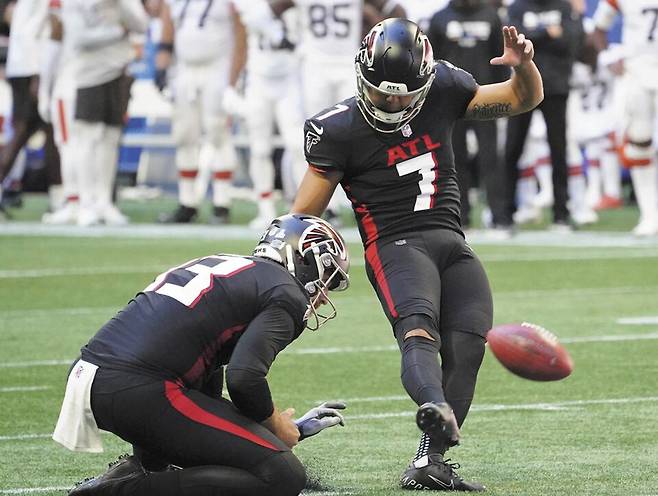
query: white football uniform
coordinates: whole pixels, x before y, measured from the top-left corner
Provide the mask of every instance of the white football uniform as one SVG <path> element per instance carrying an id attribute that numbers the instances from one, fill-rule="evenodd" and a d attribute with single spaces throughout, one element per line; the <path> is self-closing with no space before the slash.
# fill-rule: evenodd
<path id="1" fill-rule="evenodd" d="M 227 206 L 229 201 L 228 192 L 235 163 L 235 159 L 229 133 L 227 117 L 222 108 L 223 94 L 228 84 L 229 72 L 234 40 L 231 12 L 232 6 L 230 0 L 169 0 L 170 13 L 174 26 L 174 51 L 176 63 L 173 87 L 175 101 L 172 119 L 173 133 L 177 144 L 176 163 L 179 173 L 179 200 L 182 206 L 197 208 L 208 189 L 204 174 L 198 174 L 200 157 L 207 158 L 206 166 L 211 170 L 213 177 L 213 202 L 215 206 Z"/>
<path id="2" fill-rule="evenodd" d="M 449 2 L 451 0 L 398 0 L 398 2 L 405 10 L 407 18 L 419 25 L 423 32 L 427 33 L 430 21 L 434 14 L 445 7 Z"/>
<path id="3" fill-rule="evenodd" d="M 120 77 L 129 63 L 135 58 L 136 54 L 129 37 L 129 33 L 145 33 L 148 25 L 148 19 L 140 0 L 64 0 L 62 4 L 62 19 L 66 35 L 75 51 L 73 62 L 77 87 L 84 88 L 98 86 Z"/>
<path id="4" fill-rule="evenodd" d="M 74 59 L 75 55 L 70 36 L 63 35 L 56 65 L 51 76 L 54 81 L 49 99 L 49 113 L 53 129 L 54 140 L 60 155 L 62 183 L 67 203 L 62 211 L 44 217 L 44 221 L 51 223 L 67 223 L 75 221 L 75 209 L 79 195 L 78 172 L 80 162 L 77 152 L 70 142 L 70 136 L 74 114 L 76 95 L 75 66 Z M 49 10 L 50 14 L 62 20 L 61 5 L 61 0 L 50 0 Z M 40 100 L 44 94 L 40 92 Z"/>
<path id="5" fill-rule="evenodd" d="M 658 0 L 600 0 L 594 18 L 597 27 L 606 31 L 611 27 L 617 15 L 621 13 L 623 26 L 622 43 L 625 55 L 624 64 L 625 72 L 624 81 L 626 126 L 623 153 L 624 164 L 629 168 L 640 211 L 640 221 L 633 231 L 637 235 L 643 236 L 658 234 L 658 172 L 656 164 L 656 148 L 652 141 L 656 119 L 658 114 Z"/>
<path id="6" fill-rule="evenodd" d="M 355 90 L 354 59 L 362 38 L 363 0 L 295 0 L 299 13 L 300 32 L 299 51 L 302 58 L 302 79 L 304 99 L 304 111 L 306 116 L 310 116 L 332 105 L 336 102 L 354 96 Z"/>
<path id="7" fill-rule="evenodd" d="M 13 10 L 9 40 L 6 67 L 6 74 L 7 78 L 32 76 L 39 74 L 39 55 L 43 38 L 47 31 L 48 0 L 18 0 Z"/>
<path id="8" fill-rule="evenodd" d="M 255 228 L 265 228 L 276 215 L 272 195 L 274 184 L 274 167 L 272 161 L 272 140 L 275 123 L 284 141 L 284 145 L 292 162 L 292 179 L 297 187 L 306 165 L 301 139 L 304 121 L 298 67 L 299 59 L 287 37 L 287 28 L 283 20 L 274 18 L 265 0 L 233 0 L 248 34 L 247 78 L 245 91 L 246 101 L 246 122 L 250 139 L 250 158 L 249 171 L 259 202 L 259 216 L 250 224 Z"/>

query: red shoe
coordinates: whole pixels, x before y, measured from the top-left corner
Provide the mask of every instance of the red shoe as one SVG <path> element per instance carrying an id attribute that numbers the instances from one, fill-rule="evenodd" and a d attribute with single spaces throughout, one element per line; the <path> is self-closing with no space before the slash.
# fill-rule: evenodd
<path id="1" fill-rule="evenodd" d="M 594 207 L 594 210 L 602 210 L 617 209 L 623 207 L 623 201 L 619 198 L 612 197 L 610 196 L 604 195 L 601 199 L 599 203 Z"/>

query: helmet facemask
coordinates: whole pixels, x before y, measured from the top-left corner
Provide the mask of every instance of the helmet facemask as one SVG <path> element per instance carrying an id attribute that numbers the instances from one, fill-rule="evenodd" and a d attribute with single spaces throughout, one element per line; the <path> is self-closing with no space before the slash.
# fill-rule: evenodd
<path id="1" fill-rule="evenodd" d="M 357 83 L 357 104 L 367 122 L 377 131 L 385 133 L 393 133 L 398 131 L 406 125 L 419 113 L 426 98 L 434 78 L 434 74 L 431 74 L 430 78 L 424 86 L 414 91 L 408 92 L 397 92 L 387 91 L 382 88 L 400 85 L 384 81 L 380 83 L 380 87 L 375 86 L 363 76 L 360 65 L 356 63 Z M 409 105 L 397 112 L 388 112 L 377 107 L 371 99 L 370 92 L 374 91 L 378 92 L 386 96 L 413 97 Z"/>
<path id="2" fill-rule="evenodd" d="M 329 291 L 344 291 L 349 285 L 349 277 L 347 273 L 347 260 L 345 255 L 334 240 L 327 240 L 300 251 L 303 262 L 295 264 L 296 276 L 302 282 L 310 300 L 310 304 L 306 316 L 307 323 L 306 327 L 310 330 L 316 330 L 337 315 L 336 307 L 329 297 Z M 295 255 L 290 247 L 287 251 L 287 262 L 289 272 L 291 267 L 290 263 Z M 329 305 L 325 311 L 320 310 L 324 304 Z M 300 245 L 304 244 L 300 238 Z"/>
<path id="3" fill-rule="evenodd" d="M 331 225 L 322 219 L 313 216 L 300 214 L 290 214 L 275 219 L 265 232 L 254 251 L 254 255 L 273 260 L 284 266 L 288 272 L 300 282 L 309 297 L 310 303 L 306 316 L 307 328 L 315 331 L 322 325 L 336 316 L 336 308 L 328 295 L 328 291 L 343 291 L 349 286 L 349 256 L 343 239 Z M 326 304 L 330 305 L 327 312 L 318 312 L 316 307 Z"/>

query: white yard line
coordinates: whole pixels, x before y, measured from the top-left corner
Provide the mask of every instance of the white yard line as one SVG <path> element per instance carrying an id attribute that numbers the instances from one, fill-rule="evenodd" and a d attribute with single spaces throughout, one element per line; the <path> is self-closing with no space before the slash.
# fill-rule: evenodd
<path id="1" fill-rule="evenodd" d="M 651 249 L 639 249 L 637 250 L 625 250 L 618 253 L 610 253 L 606 252 L 596 253 L 587 252 L 558 254 L 552 253 L 543 255 L 539 254 L 515 254 L 483 255 L 478 258 L 485 263 L 494 263 L 499 262 L 508 263 L 531 262 L 583 261 L 592 260 L 641 259 L 658 258 L 658 251 Z M 0 279 L 27 278 L 98 275 L 151 273 L 156 274 L 168 268 L 164 265 L 155 265 L 151 266 L 85 267 L 63 267 L 57 268 L 0 270 Z M 353 257 L 350 265 L 361 267 L 365 265 L 362 257 Z"/>
<path id="2" fill-rule="evenodd" d="M 658 316 L 647 316 L 645 317 L 637 317 L 621 318 L 617 319 L 616 323 L 622 325 L 654 325 L 658 324 Z"/>
<path id="3" fill-rule="evenodd" d="M 244 226 L 208 226 L 199 224 L 187 225 L 135 224 L 119 227 L 97 226 L 93 228 L 83 228 L 76 226 L 50 226 L 35 222 L 9 222 L 0 226 L 0 236 L 53 236 L 99 238 L 174 239 L 246 240 L 253 241 L 262 233 Z M 636 238 L 625 232 L 607 232 L 599 231 L 573 232 L 562 236 L 548 231 L 521 231 L 508 240 L 494 240 L 487 231 L 477 230 L 469 234 L 468 239 L 469 243 L 475 245 L 571 247 L 658 247 L 658 237 Z M 341 233 L 348 242 L 360 243 L 358 231 L 355 227 L 341 228 Z"/>
<path id="4" fill-rule="evenodd" d="M 600 405 L 646 403 L 658 402 L 658 396 L 645 397 L 615 398 L 604 399 L 576 400 L 548 403 L 504 404 L 474 404 L 471 408 L 471 412 L 508 411 L 513 410 L 534 410 L 551 411 L 590 406 Z M 388 418 L 406 417 L 415 415 L 416 411 L 405 411 L 404 412 L 370 413 L 344 416 L 348 420 L 364 420 Z M 411 401 L 408 397 L 404 396 L 350 398 L 342 401 L 349 403 L 398 401 L 402 400 Z M 7 436 L 0 436 L 0 441 L 10 441 L 51 438 L 52 434 L 26 434 Z"/>
<path id="5" fill-rule="evenodd" d="M 0 279 L 52 277 L 80 275 L 103 275 L 122 274 L 145 273 L 153 273 L 154 275 L 167 269 L 168 267 L 164 265 L 145 266 L 91 267 L 79 267 L 32 269 L 28 269 L 0 270 Z"/>
<path id="6" fill-rule="evenodd" d="M 480 412 L 522 410 L 556 411 L 595 405 L 621 404 L 638 403 L 658 402 L 658 397 L 635 397 L 633 398 L 601 399 L 597 400 L 578 400 L 549 403 L 519 404 L 474 404 L 471 408 L 470 412 Z M 390 418 L 407 417 L 415 415 L 416 411 L 381 413 L 371 413 L 355 415 L 345 415 L 346 420 L 364 420 Z M 383 397 L 373 397 L 386 401 L 393 401 L 399 398 L 403 398 L 410 401 L 408 397 L 392 396 L 388 400 L 384 400 Z M 354 398 L 345 401 L 354 403 L 359 402 L 360 398 Z M 363 398 L 360 400 L 372 400 L 372 398 Z"/>
<path id="7" fill-rule="evenodd" d="M 67 365 L 71 365 L 73 361 L 73 358 L 69 359 L 55 360 L 38 360 L 34 361 L 12 362 L 8 362 L 0 363 L 0 368 L 25 368 L 41 366 L 50 366 Z"/>
<path id="8" fill-rule="evenodd" d="M 28 488 L 20 488 L 4 489 L 0 490 L 0 494 L 5 494 L 9 495 L 18 494 L 29 494 L 45 492 L 58 491 L 67 491 L 71 489 L 72 485 L 67 486 L 44 487 Z"/>
<path id="9" fill-rule="evenodd" d="M 0 321 L 12 320 L 24 320 L 32 318 L 55 318 L 59 316 L 73 316 L 84 315 L 111 314 L 118 311 L 120 307 L 83 307 L 79 308 L 68 308 L 46 309 L 7 310 L 0 311 Z"/>
<path id="10" fill-rule="evenodd" d="M 297 355 L 349 354 L 356 353 L 360 353 L 398 351 L 397 345 L 380 345 L 382 346 L 349 347 L 328 347 L 289 349 L 284 350 L 282 354 Z M 590 336 L 583 336 L 559 339 L 562 343 L 569 344 L 589 343 L 598 342 L 617 342 L 630 341 L 653 340 L 658 339 L 658 332 L 653 333 L 624 335 Z M 0 363 L 0 368 L 24 368 L 42 366 L 71 365 L 73 358 L 69 359 L 10 362 Z"/>
<path id="11" fill-rule="evenodd" d="M 0 387 L 0 393 L 23 392 L 40 391 L 53 389 L 51 386 L 27 386 L 25 387 Z"/>
<path id="12" fill-rule="evenodd" d="M 53 434 L 15 434 L 17 435 L 12 435 L 0 436 L 0 441 L 14 441 L 21 440 L 40 439 L 51 438 Z"/>

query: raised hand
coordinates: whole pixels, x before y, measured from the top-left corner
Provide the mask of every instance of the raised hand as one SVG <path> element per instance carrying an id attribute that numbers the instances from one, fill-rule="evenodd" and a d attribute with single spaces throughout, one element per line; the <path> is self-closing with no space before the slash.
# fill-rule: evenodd
<path id="1" fill-rule="evenodd" d="M 534 55 L 534 48 L 532 42 L 526 38 L 524 34 L 518 32 L 515 26 L 503 26 L 504 50 L 502 56 L 491 59 L 490 64 L 495 65 L 504 65 L 510 67 L 516 67 L 532 60 Z"/>

